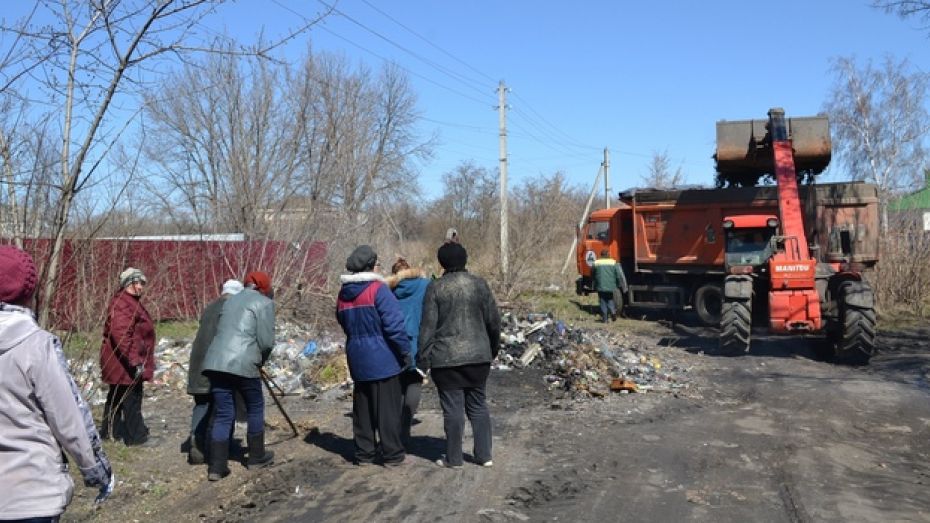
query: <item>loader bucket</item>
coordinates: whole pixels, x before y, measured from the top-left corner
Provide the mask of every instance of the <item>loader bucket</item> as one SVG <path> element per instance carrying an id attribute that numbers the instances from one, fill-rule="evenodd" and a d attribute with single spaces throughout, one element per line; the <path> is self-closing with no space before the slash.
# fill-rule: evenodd
<path id="1" fill-rule="evenodd" d="M 716 126 L 717 136 L 716 163 L 718 172 L 725 175 L 756 174 L 774 173 L 774 167 L 767 127 L 768 119 L 759 120 L 719 121 Z M 817 175 L 826 168 L 830 161 L 832 148 L 828 118 L 824 116 L 788 118 L 788 130 L 794 151 L 795 167 L 798 172 L 810 171 Z"/>

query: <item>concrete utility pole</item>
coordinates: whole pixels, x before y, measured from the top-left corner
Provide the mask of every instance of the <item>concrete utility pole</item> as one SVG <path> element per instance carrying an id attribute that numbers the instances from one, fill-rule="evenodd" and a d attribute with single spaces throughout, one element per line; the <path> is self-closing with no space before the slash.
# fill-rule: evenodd
<path id="1" fill-rule="evenodd" d="M 500 258 L 502 279 L 506 283 L 508 279 L 509 270 L 508 247 L 509 239 L 508 230 L 509 226 L 508 217 L 507 151 L 506 112 L 506 87 L 501 79 L 498 90 L 499 103 L 498 108 L 499 114 L 499 146 L 500 194 L 500 235 L 501 253 Z"/>
<path id="2" fill-rule="evenodd" d="M 604 153 L 604 159 L 602 164 L 604 176 L 605 192 L 605 208 L 610 208 L 610 198 L 611 190 L 610 186 L 609 169 L 610 165 L 609 156 L 609 150 L 605 146 Z"/>

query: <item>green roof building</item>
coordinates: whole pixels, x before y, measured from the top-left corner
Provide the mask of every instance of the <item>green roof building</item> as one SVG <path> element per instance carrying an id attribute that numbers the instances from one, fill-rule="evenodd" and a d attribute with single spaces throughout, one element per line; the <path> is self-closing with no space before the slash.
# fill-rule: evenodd
<path id="1" fill-rule="evenodd" d="M 909 213 L 922 214 L 923 230 L 930 231 L 930 172 L 927 171 L 925 187 L 921 189 L 890 202 L 888 206 L 889 211 L 900 213 Z"/>

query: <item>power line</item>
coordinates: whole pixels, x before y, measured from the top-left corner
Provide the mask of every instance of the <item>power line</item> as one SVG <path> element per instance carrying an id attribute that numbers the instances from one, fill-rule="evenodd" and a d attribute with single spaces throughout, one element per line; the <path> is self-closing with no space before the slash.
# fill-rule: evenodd
<path id="1" fill-rule="evenodd" d="M 425 76 L 415 72 L 404 66 L 363 46 L 348 38 L 341 35 L 326 27 L 324 20 L 324 24 L 319 26 L 319 28 L 337 38 L 387 63 L 393 64 L 409 74 L 469 100 L 485 105 L 490 102 L 486 100 L 482 100 L 440 83 Z M 285 5 L 281 4 L 278 0 L 273 0 L 274 3 L 280 7 L 305 20 L 306 16 L 298 12 Z M 328 4 L 321 2 L 321 3 L 328 6 Z"/>
<path id="2" fill-rule="evenodd" d="M 514 92 L 514 96 L 518 99 L 524 102 L 527 108 L 534 114 L 546 125 L 557 133 L 562 135 L 569 143 L 573 143 L 578 147 L 598 149 L 598 148 L 583 144 L 582 144 L 550 122 L 537 111 L 532 106 L 528 101 L 518 94 Z M 526 115 L 528 119 L 533 119 L 528 115 Z"/>
<path id="3" fill-rule="evenodd" d="M 331 7 L 322 0 L 318 0 L 322 4 L 330 8 L 337 14 L 393 46 L 421 61 L 440 72 L 468 87 L 482 94 L 486 94 L 486 86 L 483 82 L 476 81 L 431 60 L 398 43 L 350 16 L 343 11 L 333 6 Z"/>
<path id="4" fill-rule="evenodd" d="M 467 63 L 434 43 L 430 40 L 389 15 L 369 2 L 368 0 L 361 0 L 368 6 L 403 28 L 412 34 L 416 36 L 429 45 L 478 74 L 484 77 L 493 83 L 497 80 L 493 78 Z"/>

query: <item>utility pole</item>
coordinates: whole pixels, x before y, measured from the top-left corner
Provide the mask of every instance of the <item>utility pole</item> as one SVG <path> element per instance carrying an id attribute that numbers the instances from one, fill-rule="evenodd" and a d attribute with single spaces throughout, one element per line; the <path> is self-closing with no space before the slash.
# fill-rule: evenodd
<path id="1" fill-rule="evenodd" d="M 506 88 L 503 80 L 501 80 L 498 89 L 499 104 L 497 108 L 499 112 L 499 160 L 500 182 L 500 242 L 501 253 L 500 258 L 502 279 L 505 284 L 509 281 L 509 270 L 508 247 L 509 239 L 508 230 L 509 226 L 508 217 L 507 151 L 506 110 Z"/>
<path id="2" fill-rule="evenodd" d="M 610 186 L 609 169 L 610 165 L 609 156 L 609 150 L 605 146 L 604 151 L 604 159 L 602 164 L 604 176 L 605 192 L 605 208 L 610 208 L 610 198 L 611 190 Z"/>

